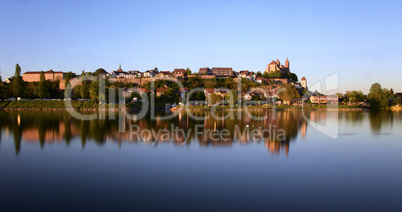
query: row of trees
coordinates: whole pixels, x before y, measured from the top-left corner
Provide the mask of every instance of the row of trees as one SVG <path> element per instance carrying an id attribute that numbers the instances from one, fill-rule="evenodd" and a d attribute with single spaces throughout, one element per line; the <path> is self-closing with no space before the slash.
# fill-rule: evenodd
<path id="1" fill-rule="evenodd" d="M 278 70 L 275 71 L 270 73 L 266 72 L 262 75 L 264 78 L 283 78 L 290 79 L 297 82 L 298 81 L 298 77 L 295 73 L 287 72 L 282 72 Z M 261 73 L 262 72 L 258 72 L 257 75 L 261 76 Z"/>
<path id="2" fill-rule="evenodd" d="M 43 72 L 41 73 L 39 82 L 26 82 L 22 79 L 21 72 L 21 67 L 17 64 L 16 64 L 14 77 L 10 77 L 11 83 L 3 83 L 0 76 L 0 99 L 17 98 L 17 97 L 31 99 L 56 98 L 62 98 L 63 94 L 59 88 L 59 81 L 46 81 L 45 77 Z"/>
<path id="3" fill-rule="evenodd" d="M 364 95 L 362 91 L 348 91 L 344 94 L 340 93 L 335 94 L 340 98 L 343 99 L 344 104 L 345 103 L 355 103 L 367 101 L 370 105 L 370 109 L 377 110 L 381 108 L 385 108 L 389 106 L 391 102 L 391 104 L 400 104 L 401 100 L 397 98 L 395 98 L 395 95 L 393 89 L 382 88 L 382 86 L 378 83 L 374 83 L 371 87 L 368 95 Z"/>

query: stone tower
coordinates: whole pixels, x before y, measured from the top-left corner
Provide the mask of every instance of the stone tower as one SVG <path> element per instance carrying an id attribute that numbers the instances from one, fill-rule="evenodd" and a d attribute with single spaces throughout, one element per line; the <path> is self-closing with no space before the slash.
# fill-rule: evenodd
<path id="1" fill-rule="evenodd" d="M 302 87 L 306 89 L 308 89 L 307 86 L 307 81 L 305 77 L 302 77 L 301 81 L 300 82 Z"/>
<path id="2" fill-rule="evenodd" d="M 289 61 L 287 57 L 285 63 L 285 68 L 288 68 L 289 70 Z"/>

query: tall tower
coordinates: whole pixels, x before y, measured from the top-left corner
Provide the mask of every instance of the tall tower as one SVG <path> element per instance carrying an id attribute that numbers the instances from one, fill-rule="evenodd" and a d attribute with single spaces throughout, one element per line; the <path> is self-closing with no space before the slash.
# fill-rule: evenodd
<path id="1" fill-rule="evenodd" d="M 302 87 L 306 89 L 308 89 L 307 85 L 307 81 L 305 77 L 302 77 L 301 81 L 300 82 Z"/>
<path id="2" fill-rule="evenodd" d="M 289 61 L 287 57 L 285 63 L 285 68 L 289 68 Z"/>

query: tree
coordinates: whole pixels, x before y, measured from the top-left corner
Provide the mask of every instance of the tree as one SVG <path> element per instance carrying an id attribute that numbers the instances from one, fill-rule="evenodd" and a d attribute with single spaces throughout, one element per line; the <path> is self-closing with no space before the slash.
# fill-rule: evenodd
<path id="1" fill-rule="evenodd" d="M 264 78 L 269 78 L 270 76 L 268 72 L 264 72 L 263 75 Z"/>
<path id="2" fill-rule="evenodd" d="M 368 94 L 368 99 L 370 103 L 370 109 L 375 110 L 373 111 L 380 109 L 380 108 L 384 108 L 388 106 L 388 95 L 387 90 L 382 89 L 381 85 L 379 83 L 375 83 L 371 85 L 369 96 Z"/>
<path id="3" fill-rule="evenodd" d="M 3 92 L 3 84 L 1 74 L 0 76 L 0 99 L 1 99 L 3 95 L 1 94 L 3 94 L 2 90 Z"/>
<path id="4" fill-rule="evenodd" d="M 256 75 L 258 76 L 262 76 L 262 74 L 259 70 Z"/>
<path id="5" fill-rule="evenodd" d="M 20 64 L 16 64 L 15 73 L 14 78 L 12 83 L 13 87 L 13 93 L 15 98 L 17 98 L 20 94 L 23 89 L 23 81 L 21 75 L 21 69 L 19 65 Z"/>
<path id="6" fill-rule="evenodd" d="M 298 92 L 296 88 L 293 84 L 285 84 L 280 87 L 278 95 L 279 97 L 280 98 L 285 101 L 289 101 L 294 98 L 298 98 L 300 97 Z"/>
<path id="7" fill-rule="evenodd" d="M 222 101 L 222 97 L 219 95 L 215 94 L 211 94 L 208 98 L 208 103 L 214 105 Z"/>
<path id="8" fill-rule="evenodd" d="M 46 82 L 45 78 L 44 73 L 45 72 L 41 71 L 39 84 L 38 84 L 37 88 L 37 92 L 36 93 L 40 98 L 42 101 L 42 97 L 43 98 L 48 95 L 47 86 L 46 87 Z"/>
<path id="9" fill-rule="evenodd" d="M 228 101 L 229 101 L 230 106 L 234 106 L 235 104 L 238 100 L 238 95 L 236 91 L 235 90 L 231 90 L 226 96 L 225 94 L 225 100 Z M 230 93 L 232 96 L 232 98 L 230 98 Z"/>
<path id="10" fill-rule="evenodd" d="M 389 94 L 388 98 L 390 98 L 394 99 L 395 98 L 393 89 L 391 88 L 389 92 Z"/>
<path id="11" fill-rule="evenodd" d="M 136 92 L 132 92 L 128 100 L 128 102 L 133 102 L 133 101 L 135 97 L 137 101 L 142 100 L 142 98 L 140 94 Z"/>
<path id="12" fill-rule="evenodd" d="M 207 88 L 216 88 L 217 86 L 217 80 L 215 79 L 205 79 L 204 81 L 203 79 L 204 85 L 204 87 Z"/>
<path id="13" fill-rule="evenodd" d="M 81 81 L 80 94 L 82 99 L 84 100 L 86 95 L 85 95 L 87 91 L 87 85 L 86 76 L 84 71 L 82 71 L 81 77 Z"/>
<path id="14" fill-rule="evenodd" d="M 205 101 L 205 93 L 202 91 L 197 91 L 196 94 L 196 100 L 203 101 Z"/>
<path id="15" fill-rule="evenodd" d="M 334 94 L 337 96 L 339 97 L 337 98 L 343 98 L 343 94 L 338 92 L 339 93 Z"/>
<path id="16" fill-rule="evenodd" d="M 102 68 L 98 68 L 100 69 L 97 69 L 94 73 L 95 76 L 104 75 L 106 72 L 106 70 Z"/>
<path id="17" fill-rule="evenodd" d="M 65 81 L 65 89 L 67 90 L 70 83 L 70 80 L 71 78 L 69 74 L 66 74 Z"/>
<path id="18" fill-rule="evenodd" d="M 153 70 L 153 71 L 158 73 L 159 71 L 157 67 L 156 66 Z"/>
<path id="19" fill-rule="evenodd" d="M 290 73 L 290 79 L 296 82 L 298 81 L 298 76 L 294 73 Z"/>
<path id="20" fill-rule="evenodd" d="M 95 101 L 99 101 L 99 84 L 97 80 L 94 80 L 90 83 L 89 88 L 90 99 Z"/>
<path id="21" fill-rule="evenodd" d="M 186 75 L 191 75 L 191 70 L 192 69 L 188 68 L 186 70 Z"/>
<path id="22" fill-rule="evenodd" d="M 281 78 L 282 76 L 281 72 L 278 70 L 274 71 L 276 72 L 271 72 L 270 75 L 271 78 Z"/>
<path id="23" fill-rule="evenodd" d="M 187 87 L 191 89 L 201 87 L 203 87 L 203 83 L 201 79 L 197 76 L 198 77 L 192 77 L 188 79 Z"/>

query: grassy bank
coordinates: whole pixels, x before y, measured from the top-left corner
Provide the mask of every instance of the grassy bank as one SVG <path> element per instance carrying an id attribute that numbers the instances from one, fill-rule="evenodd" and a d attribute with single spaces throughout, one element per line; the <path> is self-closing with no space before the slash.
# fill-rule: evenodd
<path id="1" fill-rule="evenodd" d="M 17 109 L 59 109 L 61 110 L 66 108 L 64 101 L 33 100 L 26 100 L 22 101 L 0 101 L 0 109 L 10 110 Z M 344 110 L 353 109 L 364 109 L 356 105 L 342 105 L 336 106 L 316 105 L 308 105 L 303 107 L 306 110 L 315 110 L 338 109 Z M 88 110 L 93 109 L 97 109 L 101 106 L 97 102 L 91 101 L 84 101 L 72 100 L 72 105 L 74 109 Z M 271 105 L 264 105 L 260 106 L 248 106 L 247 109 L 252 110 L 267 110 L 271 109 L 282 110 L 301 110 L 302 108 L 301 106 L 290 106 L 284 105 L 272 107 Z M 193 110 L 210 110 L 214 107 L 206 106 L 194 106 L 190 107 L 186 106 L 182 108 Z M 221 110 L 238 110 L 239 108 L 237 106 L 233 108 L 229 106 L 218 106 L 214 109 Z M 125 104 L 126 108 L 139 109 L 142 107 L 141 103 L 137 103 L 133 104 Z M 104 104 L 104 109 L 118 109 L 120 105 L 118 104 Z M 155 103 L 155 108 L 161 109 L 165 107 L 166 103 L 160 102 Z M 245 108 L 240 106 L 240 110 Z"/>
<path id="2" fill-rule="evenodd" d="M 25 100 L 21 101 L 0 101 L 0 109 L 7 110 L 14 110 L 21 109 L 32 110 L 37 109 L 41 110 L 46 109 L 50 109 L 61 110 L 66 109 L 65 101 L 60 101 L 54 100 L 50 101 L 46 100 Z M 71 101 L 73 109 L 80 109 L 84 110 L 89 109 L 98 109 L 100 105 L 96 102 L 92 101 L 82 101 L 75 100 Z M 105 109 L 119 109 L 119 104 L 104 104 Z M 141 104 L 137 103 L 135 104 L 125 104 L 126 108 L 141 108 Z"/>
<path id="3" fill-rule="evenodd" d="M 299 106 L 295 106 L 281 105 L 273 107 L 274 106 L 268 105 L 263 105 L 261 106 L 247 106 L 248 111 L 249 110 L 273 110 L 271 109 L 280 110 L 303 110 L 301 109 L 308 110 L 323 110 L 330 109 L 346 110 L 365 109 L 357 105 L 342 105 L 336 106 L 328 105 L 330 106 L 322 105 L 307 105 L 303 107 Z M 185 109 L 194 110 L 210 110 L 214 107 L 208 106 L 182 106 L 181 108 Z M 215 109 L 220 110 L 242 110 L 246 108 L 247 107 L 241 106 L 240 108 L 237 106 L 232 107 L 228 106 L 216 106 Z M 179 109 L 181 107 L 177 107 L 175 110 Z"/>

